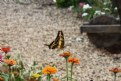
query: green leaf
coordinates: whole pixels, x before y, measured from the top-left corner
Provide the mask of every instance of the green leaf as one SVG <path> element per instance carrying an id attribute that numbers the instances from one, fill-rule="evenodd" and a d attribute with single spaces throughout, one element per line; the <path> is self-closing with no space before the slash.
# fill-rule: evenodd
<path id="1" fill-rule="evenodd" d="M 4 81 L 8 81 L 9 77 L 9 74 L 1 73 L 1 75 L 4 79 Z"/>
<path id="2" fill-rule="evenodd" d="M 23 81 L 23 80 L 20 76 L 16 76 L 18 77 L 15 77 L 15 81 Z"/>

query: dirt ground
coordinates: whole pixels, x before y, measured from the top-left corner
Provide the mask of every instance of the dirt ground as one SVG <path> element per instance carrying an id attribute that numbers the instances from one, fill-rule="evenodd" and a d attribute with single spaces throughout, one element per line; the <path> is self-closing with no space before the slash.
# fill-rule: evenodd
<path id="1" fill-rule="evenodd" d="M 30 4 L 17 4 L 13 2 L 7 3 L 2 2 L 2 0 L 1 0 L 0 5 L 0 46 L 10 46 L 11 48 L 11 52 L 9 52 L 13 55 L 20 54 L 22 57 L 25 64 L 26 65 L 27 65 L 31 64 L 33 60 L 36 60 L 40 65 L 55 64 L 58 69 L 58 74 L 57 72 L 56 76 L 61 77 L 63 77 L 65 73 L 65 60 L 61 57 L 58 55 L 64 51 L 70 51 L 74 56 L 79 58 L 80 62 L 80 64 L 79 65 L 75 65 L 74 72 L 75 78 L 79 81 L 91 81 L 89 80 L 98 81 L 112 81 L 113 77 L 112 78 L 113 74 L 108 71 L 113 67 L 117 67 L 121 68 L 121 55 L 119 54 L 111 54 L 102 49 L 101 50 L 96 48 L 95 46 L 90 43 L 86 34 L 81 34 L 80 31 L 80 27 L 82 23 L 81 19 L 77 19 L 75 15 L 70 11 L 67 9 L 60 9 L 53 5 L 46 5 L 47 3 L 43 5 L 41 4 L 34 3 Z M 43 44 L 48 44 L 54 40 L 59 30 L 62 30 L 64 34 L 65 40 L 65 48 L 64 50 L 60 50 L 54 49 L 56 50 L 47 49 L 49 48 Z M 117 81 L 120 81 L 121 77 L 121 76 L 120 72 L 118 76 L 120 76 Z"/>

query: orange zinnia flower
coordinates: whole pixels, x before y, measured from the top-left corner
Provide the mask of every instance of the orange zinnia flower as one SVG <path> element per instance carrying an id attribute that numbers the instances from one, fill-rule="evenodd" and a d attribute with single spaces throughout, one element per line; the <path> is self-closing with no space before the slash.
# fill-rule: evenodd
<path id="1" fill-rule="evenodd" d="M 5 53 L 8 53 L 10 51 L 10 47 L 4 47 L 0 49 L 2 50 L 1 51 Z"/>
<path id="2" fill-rule="evenodd" d="M 76 58 L 72 58 L 71 56 L 68 60 L 68 62 L 76 64 L 79 64 L 79 60 Z"/>
<path id="3" fill-rule="evenodd" d="M 12 59 L 5 59 L 2 61 L 11 66 L 16 64 L 16 61 Z"/>
<path id="4" fill-rule="evenodd" d="M 115 68 L 113 68 L 108 71 L 110 71 L 116 73 L 121 72 L 121 69 Z"/>
<path id="5" fill-rule="evenodd" d="M 45 74 L 54 74 L 58 71 L 57 70 L 55 67 L 50 66 L 46 66 L 46 67 L 42 69 L 42 73 Z"/>
<path id="6" fill-rule="evenodd" d="M 63 52 L 63 53 L 58 56 L 67 57 L 68 57 L 72 55 L 70 52 Z"/>

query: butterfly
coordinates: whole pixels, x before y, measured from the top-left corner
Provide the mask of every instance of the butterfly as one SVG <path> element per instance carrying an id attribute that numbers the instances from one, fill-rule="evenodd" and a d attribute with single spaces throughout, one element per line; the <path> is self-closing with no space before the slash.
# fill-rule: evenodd
<path id="1" fill-rule="evenodd" d="M 58 33 L 54 41 L 49 44 L 50 45 L 44 44 L 50 48 L 48 49 L 54 49 L 58 48 L 59 49 L 63 49 L 64 47 L 64 35 L 62 31 L 58 31 Z"/>

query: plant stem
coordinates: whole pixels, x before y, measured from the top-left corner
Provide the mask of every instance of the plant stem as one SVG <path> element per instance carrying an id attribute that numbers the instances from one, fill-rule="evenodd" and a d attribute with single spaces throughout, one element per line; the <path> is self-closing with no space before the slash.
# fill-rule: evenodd
<path id="1" fill-rule="evenodd" d="M 67 81 L 68 81 L 68 58 L 66 58 L 66 73 Z"/>
<path id="2" fill-rule="evenodd" d="M 41 76 L 40 76 L 37 81 L 41 81 Z"/>
<path id="3" fill-rule="evenodd" d="M 7 59 L 7 53 L 5 53 L 5 59 Z"/>
<path id="4" fill-rule="evenodd" d="M 114 81 L 116 81 L 116 77 L 117 73 L 114 73 Z"/>
<path id="5" fill-rule="evenodd" d="M 71 66 L 71 81 L 72 81 L 73 69 L 73 64 L 75 63 L 72 63 Z"/>
<path id="6" fill-rule="evenodd" d="M 47 76 L 47 81 L 51 81 L 50 80 L 51 77 L 49 73 Z"/>
<path id="7" fill-rule="evenodd" d="M 11 67 L 12 66 L 8 65 L 8 70 L 10 74 L 11 71 Z"/>

